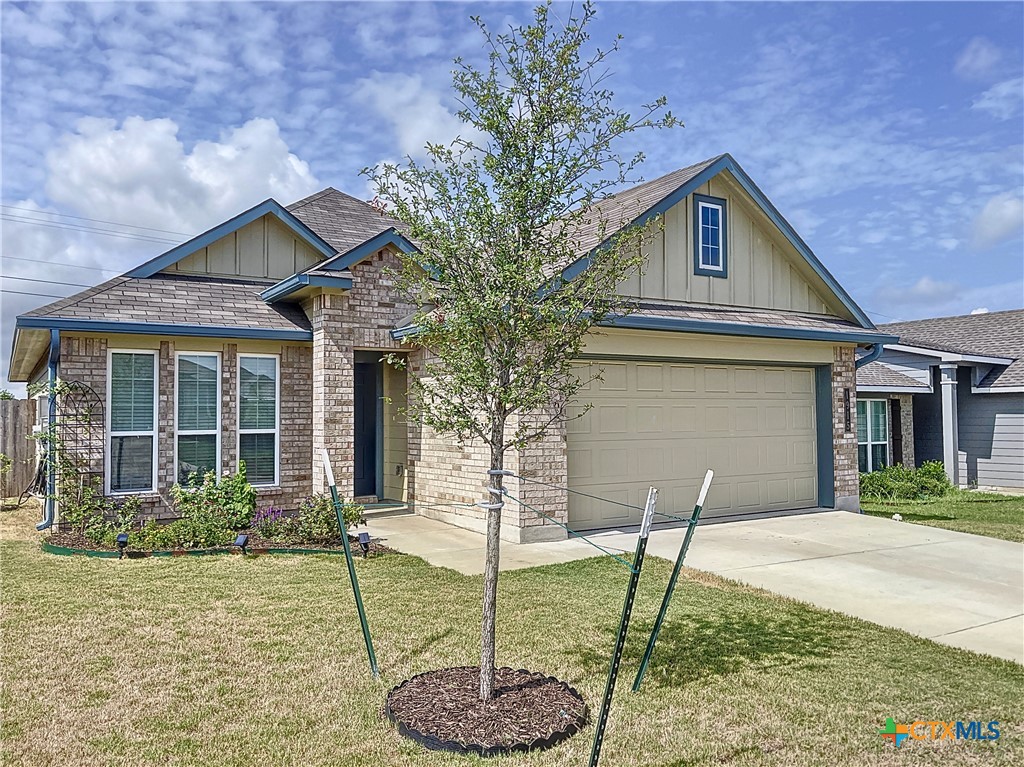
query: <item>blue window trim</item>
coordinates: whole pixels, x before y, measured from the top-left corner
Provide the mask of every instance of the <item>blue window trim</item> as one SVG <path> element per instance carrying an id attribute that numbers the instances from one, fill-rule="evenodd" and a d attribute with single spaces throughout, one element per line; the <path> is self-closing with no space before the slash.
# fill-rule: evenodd
<path id="1" fill-rule="evenodd" d="M 338 252 L 334 248 L 275 200 L 268 199 L 201 234 L 173 248 L 126 273 L 127 277 L 149 277 L 215 241 L 268 214 L 274 215 L 296 235 L 308 244 L 325 258 L 332 258 Z"/>
<path id="2" fill-rule="evenodd" d="M 344 277 L 333 276 L 313 275 L 298 273 L 279 282 L 260 293 L 260 297 L 267 303 L 272 303 L 281 300 L 306 287 L 323 287 L 347 290 L 351 289 L 353 284 L 352 279 Z"/>
<path id="3" fill-rule="evenodd" d="M 701 194 L 693 193 L 693 250 L 694 274 L 720 278 L 728 278 L 728 253 L 727 236 L 728 220 L 727 203 L 726 199 Z M 702 266 L 701 259 L 702 251 L 701 246 L 702 222 L 700 212 L 702 203 L 720 208 L 720 268 Z"/>
<path id="4" fill-rule="evenodd" d="M 724 154 L 708 167 L 632 221 L 630 225 L 639 226 L 656 216 L 661 215 L 723 171 L 728 170 L 744 190 L 779 229 L 786 238 L 863 328 L 873 330 L 876 326 L 818 259 L 807 245 L 739 165 L 729 154 Z M 572 264 L 563 271 L 562 279 L 571 280 L 589 266 L 591 255 L 601 249 L 609 246 L 611 236 L 589 253 Z"/>
<path id="5" fill-rule="evenodd" d="M 72 318 L 30 317 L 18 317 L 15 328 L 22 329 L 37 328 L 89 332 L 205 337 L 305 341 L 312 341 L 313 335 L 312 330 L 294 329 L 250 328 L 208 325 L 103 321 Z"/>

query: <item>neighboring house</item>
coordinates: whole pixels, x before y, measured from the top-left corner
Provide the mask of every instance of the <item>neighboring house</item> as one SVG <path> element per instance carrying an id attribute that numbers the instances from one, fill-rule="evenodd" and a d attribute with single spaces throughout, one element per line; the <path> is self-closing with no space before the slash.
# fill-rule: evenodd
<path id="1" fill-rule="evenodd" d="M 886 343 L 879 359 L 861 367 L 857 374 L 859 470 L 876 470 L 894 462 L 914 467 L 932 459 L 942 461 L 952 482 L 959 486 L 1024 489 L 1024 309 L 893 323 L 880 326 L 879 330 L 899 337 L 898 343 Z"/>
<path id="2" fill-rule="evenodd" d="M 77 380 L 90 385 L 105 401 L 102 474 L 108 494 L 140 494 L 148 513 L 169 515 L 168 489 L 196 469 L 233 470 L 243 459 L 262 502 L 292 508 L 304 495 L 324 488 L 321 448 L 327 448 L 343 495 L 412 502 L 417 512 L 483 530 L 483 511 L 467 504 L 481 500 L 489 457 L 479 445 L 462 446 L 401 419 L 400 412 L 408 378 L 422 368 L 422 353 L 405 323 L 414 309 L 397 293 L 387 267 L 398 267 L 396 252 L 412 248 L 397 222 L 344 193 L 327 189 L 285 208 L 271 199 L 117 278 L 18 317 L 11 362 L 12 381 Z M 625 283 L 622 293 L 638 298 L 639 310 L 592 335 L 579 365 L 603 369 L 603 377 L 579 394 L 579 405 L 594 403 L 586 416 L 508 458 L 508 467 L 543 484 L 510 480 L 510 493 L 561 522 L 582 529 L 637 523 L 648 485 L 659 486 L 661 509 L 690 509 L 707 466 L 717 471 L 705 514 L 722 516 L 811 508 L 858 507 L 855 350 L 895 339 L 880 333 L 734 160 L 725 154 L 621 193 L 600 203 L 605 219 L 625 223 L 664 214 L 645 273 Z M 517 504 L 506 504 L 503 535 L 516 541 L 564 538 L 564 530 Z M 592 234 L 565 275 L 578 274 L 600 239 Z M 381 364 L 386 351 L 408 355 L 404 371 Z M 563 490 L 565 486 L 627 505 L 604 503 Z"/>

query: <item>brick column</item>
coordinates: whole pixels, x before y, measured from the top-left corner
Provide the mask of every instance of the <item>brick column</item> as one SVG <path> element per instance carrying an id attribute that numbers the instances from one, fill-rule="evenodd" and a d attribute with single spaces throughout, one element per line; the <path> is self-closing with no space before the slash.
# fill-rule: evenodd
<path id="1" fill-rule="evenodd" d="M 175 380 L 176 372 L 175 343 L 171 341 L 161 341 L 159 349 L 158 415 L 157 432 L 158 443 L 157 492 L 167 506 L 170 502 L 169 490 L 176 481 L 175 448 Z"/>
<path id="2" fill-rule="evenodd" d="M 832 368 L 833 423 L 834 472 L 835 508 L 854 511 L 859 509 L 859 477 L 857 451 L 856 416 L 856 384 L 855 351 L 853 347 L 838 347 L 834 348 L 834 360 Z"/>
<path id="3" fill-rule="evenodd" d="M 221 398 L 220 473 L 227 471 L 234 473 L 238 469 L 237 446 L 237 406 L 238 362 L 237 343 L 224 343 L 221 357 L 221 371 L 220 394 Z"/>
<path id="4" fill-rule="evenodd" d="M 321 457 L 321 447 L 328 450 L 339 492 L 344 497 L 351 497 L 353 492 L 354 419 L 354 352 L 351 337 L 350 318 L 345 295 L 321 294 L 311 298 L 306 308 L 313 330 L 312 421 L 313 425 L 312 486 L 314 493 L 326 490 L 325 475 Z"/>

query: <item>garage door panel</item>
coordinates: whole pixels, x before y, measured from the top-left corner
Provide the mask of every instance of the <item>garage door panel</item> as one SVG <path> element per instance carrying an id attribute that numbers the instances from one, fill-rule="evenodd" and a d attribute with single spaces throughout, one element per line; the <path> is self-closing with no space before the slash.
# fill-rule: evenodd
<path id="1" fill-rule="evenodd" d="M 590 401 L 595 407 L 568 426 L 569 487 L 639 508 L 631 509 L 570 494 L 570 522 L 580 528 L 637 523 L 650 485 L 660 487 L 660 508 L 685 514 L 693 503 L 706 468 L 714 469 L 717 477 L 705 506 L 707 516 L 814 506 L 817 498 L 814 379 L 812 370 L 779 366 L 668 364 L 644 362 L 596 362 L 581 370 L 581 376 L 601 373 L 604 379 L 580 394 L 572 413 L 581 412 Z"/>

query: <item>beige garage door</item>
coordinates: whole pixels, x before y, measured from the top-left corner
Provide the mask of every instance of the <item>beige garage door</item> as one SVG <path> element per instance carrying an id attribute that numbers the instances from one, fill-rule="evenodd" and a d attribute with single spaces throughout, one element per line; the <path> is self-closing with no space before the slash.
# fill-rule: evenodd
<path id="1" fill-rule="evenodd" d="M 626 506 L 642 507 L 650 485 L 660 488 L 659 509 L 688 515 L 707 467 L 716 473 L 703 516 L 716 516 L 817 506 L 814 371 L 808 368 L 671 363 L 599 361 L 580 365 L 581 375 L 589 378 L 600 371 L 603 379 L 591 381 L 577 397 L 576 414 L 590 401 L 594 407 L 568 425 L 569 488 L 627 505 L 616 505 L 570 493 L 569 520 L 578 530 L 638 523 L 642 512 Z"/>

